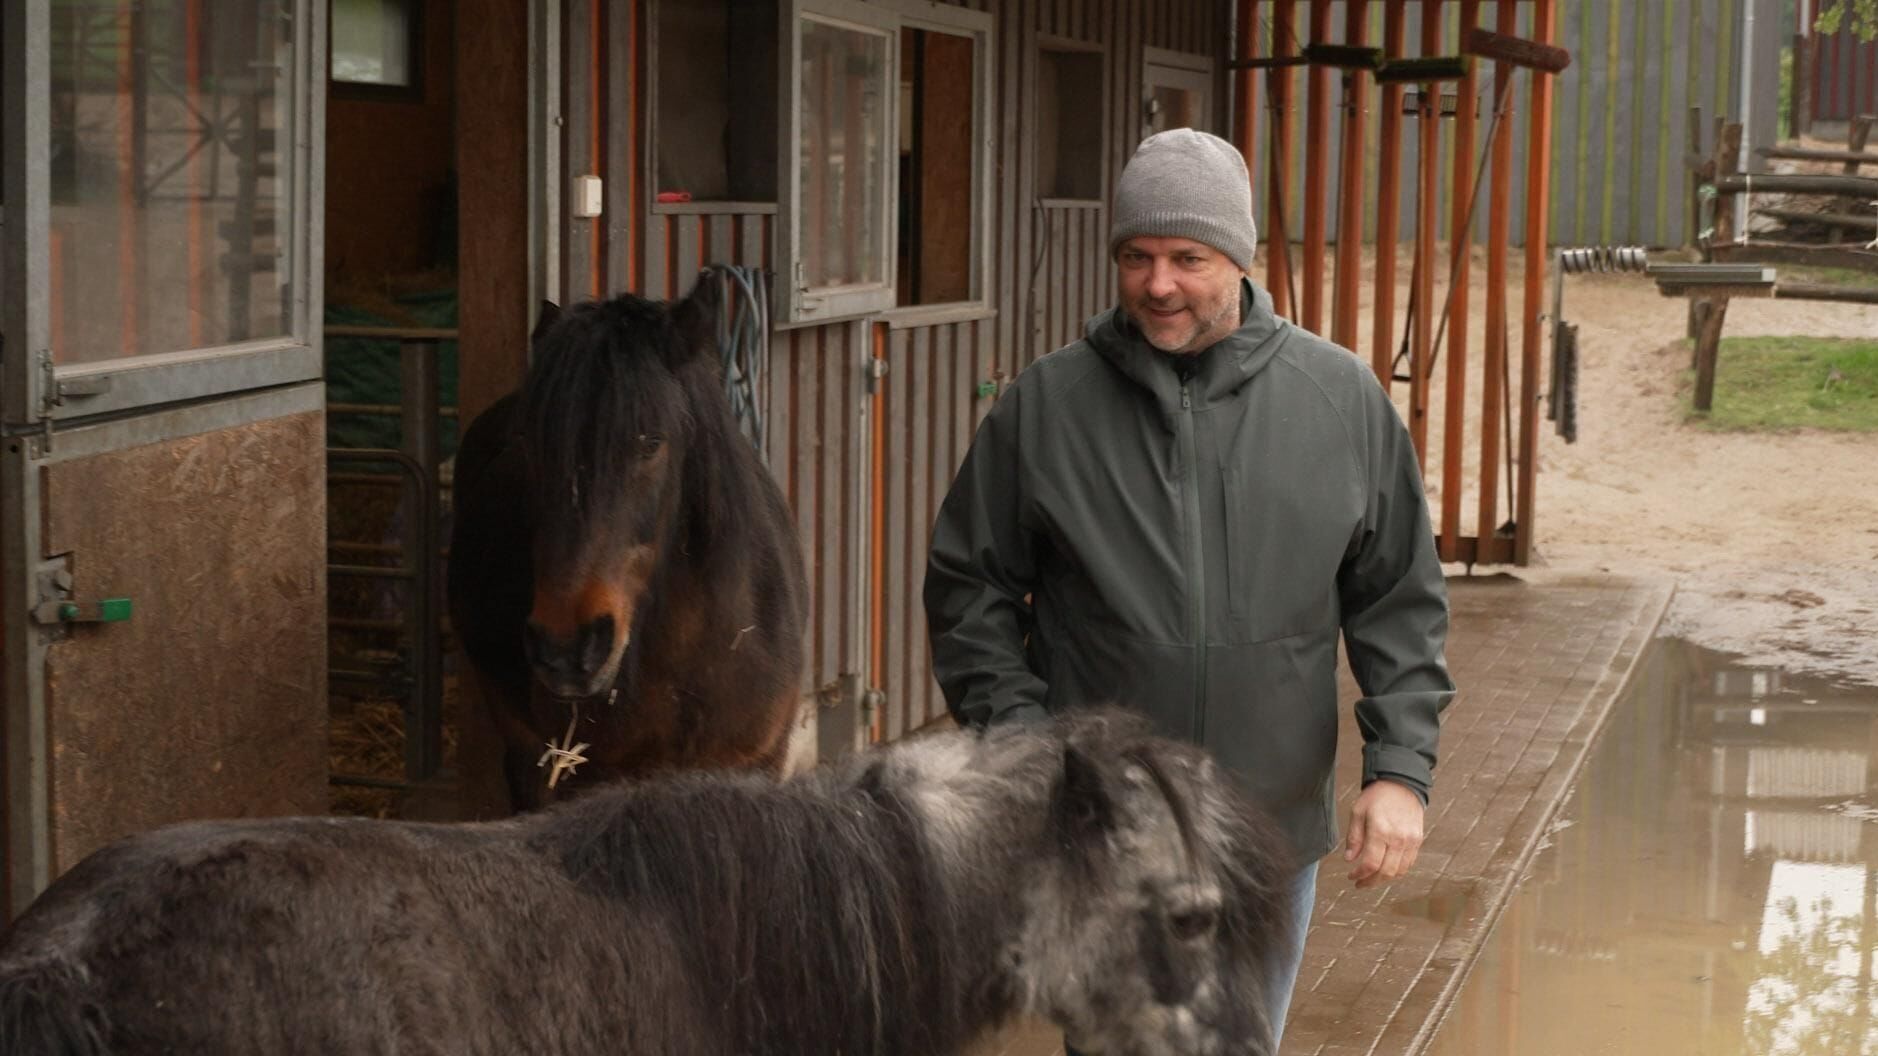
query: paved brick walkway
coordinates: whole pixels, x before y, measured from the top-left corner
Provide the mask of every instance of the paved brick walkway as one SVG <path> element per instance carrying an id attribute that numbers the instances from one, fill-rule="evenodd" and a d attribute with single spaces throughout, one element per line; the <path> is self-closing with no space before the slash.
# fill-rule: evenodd
<path id="1" fill-rule="evenodd" d="M 1659 622 L 1672 591 L 1667 584 L 1600 578 L 1533 584 L 1502 575 L 1450 580 L 1452 623 L 1448 656 L 1460 693 L 1445 719 L 1427 840 L 1414 873 L 1391 887 L 1359 891 L 1345 880 L 1349 866 L 1334 854 L 1320 869 L 1318 900 L 1282 1056 L 1410 1055 L 1423 1049 L 1582 763 L 1594 734 Z M 1031 1027 L 989 1045 L 980 1056 L 1049 1056 L 1062 1050 L 1050 1031 Z M 1359 773 L 1360 738 L 1346 709 L 1339 761 L 1340 808 L 1346 815 Z M 1355 687 L 1345 681 L 1344 700 L 1355 699 Z"/>

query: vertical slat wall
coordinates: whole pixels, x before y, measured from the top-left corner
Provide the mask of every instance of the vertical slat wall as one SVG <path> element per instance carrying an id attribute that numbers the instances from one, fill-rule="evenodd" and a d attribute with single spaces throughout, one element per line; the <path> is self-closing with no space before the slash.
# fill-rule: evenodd
<path id="1" fill-rule="evenodd" d="M 932 676 L 921 593 L 931 526 L 951 478 L 992 398 L 979 395 L 980 383 L 1007 381 L 1032 361 L 1079 336 L 1086 320 L 1112 306 L 1116 275 L 1106 252 L 1108 210 L 1102 204 L 1042 204 L 1034 192 L 1036 180 L 1030 148 L 1038 128 L 1033 90 L 1040 37 L 1098 45 L 1105 50 L 1106 195 L 1140 136 L 1142 51 L 1146 46 L 1223 57 L 1228 20 L 1225 5 L 1205 0 L 1016 0 L 1006 3 L 975 0 L 965 6 L 994 12 L 996 188 L 989 236 L 995 249 L 990 285 L 996 317 L 980 321 L 886 331 L 882 345 L 888 365 L 881 398 L 883 470 L 877 478 L 885 552 L 873 563 L 885 580 L 874 593 L 883 609 L 873 653 L 883 669 L 873 673 L 888 702 L 874 732 L 889 739 L 942 717 L 946 707 Z"/>
<path id="2" fill-rule="evenodd" d="M 1756 16 L 1753 62 L 1756 89 L 1753 141 L 1757 145 L 1775 142 L 1780 35 L 1779 0 L 1666 0 L 1641 4 L 1620 0 L 1581 0 L 1558 7 L 1558 44 L 1572 52 L 1575 61 L 1557 82 L 1551 233 L 1558 244 L 1638 243 L 1671 247 L 1686 243 L 1691 185 L 1682 163 L 1690 106 L 1701 107 L 1705 137 L 1718 113 L 1739 120 L 1745 15 L 1751 2 Z M 1878 111 L 1878 44 L 1859 46 L 1854 36 L 1821 37 L 1816 73 L 1822 94 L 1859 86 L 1857 113 Z M 1298 150 L 1288 169 L 1285 224 L 1294 241 L 1304 242 L 1308 151 Z M 1439 212 L 1446 217 L 1452 192 L 1452 123 L 1443 120 L 1441 176 L 1433 192 Z M 1255 5 L 1256 55 L 1275 54 L 1273 0 L 1260 0 Z M 1399 239 L 1414 239 L 1416 181 L 1405 177 L 1398 192 Z M 1330 143 L 1344 139 L 1340 77 L 1327 76 L 1332 100 L 1325 136 Z M 1460 3 L 1450 0 L 1441 7 L 1443 54 L 1458 51 Z M 1523 144 L 1529 131 L 1524 100 L 1528 83 L 1523 74 L 1513 90 L 1512 136 Z M 1402 171 L 1412 177 L 1419 149 L 1415 117 L 1404 117 Z M 1333 0 L 1328 9 L 1329 43 L 1347 42 L 1345 0 Z M 1420 54 L 1422 3 L 1408 5 L 1406 28 L 1409 54 Z M 1367 42 L 1383 40 L 1386 4 L 1368 0 Z M 1262 219 L 1273 181 L 1268 165 L 1262 163 L 1253 178 Z M 1300 0 L 1294 32 L 1298 44 L 1310 43 L 1311 0 Z M 1296 116 L 1306 113 L 1309 77 L 1300 70 L 1292 74 Z M 1365 236 L 1374 239 L 1378 217 L 1375 187 L 1365 189 Z M 1257 143 L 1270 144 L 1270 93 L 1261 92 Z M 1519 36 L 1531 36 L 1534 3 L 1521 0 L 1516 18 Z M 1478 92 L 1483 136 L 1494 98 L 1488 76 Z M 1373 90 L 1366 137 L 1372 153 L 1380 134 Z M 1324 220 L 1326 242 L 1338 242 L 1339 216 L 1330 209 Z M 1524 213 L 1524 181 L 1514 182 L 1512 208 Z M 1486 207 L 1476 209 L 1476 238 L 1486 241 Z M 1337 201 L 1337 166 L 1331 166 L 1326 200 Z M 1525 232 L 1516 229 L 1513 244 L 1520 245 Z M 1829 120 L 1822 101 L 1817 119 Z"/>
<path id="3" fill-rule="evenodd" d="M 1878 113 L 1878 40 L 1861 42 L 1846 23 L 1837 34 L 1816 36 L 1814 64 L 1812 70 L 1813 92 L 1813 120 L 1843 122 L 1857 116 Z"/>
<path id="4" fill-rule="evenodd" d="M 827 697 L 843 673 L 873 665 L 865 679 L 885 691 L 886 709 L 874 718 L 876 736 L 895 737 L 944 715 L 944 703 L 932 678 L 921 594 L 931 524 L 955 470 L 993 397 L 979 395 L 981 383 L 1006 381 L 1029 362 L 1079 335 L 1086 319 L 1111 305 L 1116 274 L 1105 252 L 1108 214 L 1104 204 L 1043 209 L 1035 195 L 1031 152 L 1038 124 L 1033 90 L 1039 36 L 1098 44 L 1105 53 L 1106 195 L 1139 137 L 1142 55 L 1147 46 L 1225 58 L 1229 5 L 1208 0 L 965 0 L 960 6 L 994 13 L 994 191 L 988 235 L 995 250 L 988 282 L 993 317 L 903 330 L 866 319 L 774 333 L 766 392 L 770 464 L 797 516 L 811 592 L 805 693 Z M 569 149 L 583 169 L 607 177 L 609 221 L 573 221 L 568 233 L 569 290 L 629 291 L 662 298 L 684 295 L 701 266 L 721 263 L 781 266 L 772 239 L 774 210 L 731 212 L 653 204 L 646 191 L 651 152 L 640 140 L 648 72 L 646 5 L 640 0 L 569 0 L 568 17 L 582 26 L 606 26 L 611 47 L 572 46 L 569 64 L 594 71 L 603 108 L 604 137 L 569 136 Z M 867 427 L 879 466 L 868 465 L 861 439 L 864 366 L 878 354 L 889 364 L 873 406 L 880 419 Z M 866 628 L 850 600 L 863 593 L 880 609 Z M 872 541 L 882 548 L 863 564 L 859 549 Z M 1223 97 L 1212 107 L 1225 133 Z M 881 492 L 864 507 L 864 485 Z"/>
<path id="5" fill-rule="evenodd" d="M 1450 117 L 1432 117 L 1418 104 L 1404 115 L 1398 91 L 1367 93 L 1358 76 L 1282 68 L 1271 76 L 1258 129 L 1266 157 L 1285 157 L 1280 145 L 1286 124 L 1307 113 L 1312 139 L 1345 144 L 1335 162 L 1322 151 L 1290 157 L 1282 183 L 1267 170 L 1254 174 L 1256 208 L 1303 232 L 1302 265 L 1286 281 L 1302 280 L 1296 321 L 1333 337 L 1369 362 L 1387 388 L 1406 375 L 1403 413 L 1425 462 L 1444 560 L 1507 564 L 1529 551 L 1519 544 L 1531 536 L 1532 455 L 1523 438 L 1537 412 L 1528 402 L 1535 370 L 1523 339 L 1515 364 L 1513 307 L 1509 304 L 1510 248 L 1535 229 L 1529 203 L 1545 210 L 1549 192 L 1514 155 L 1515 143 L 1532 153 L 1534 135 L 1550 133 L 1551 97 L 1533 95 L 1533 74 L 1480 60 L 1467 78 L 1443 87 L 1459 101 Z M 1357 3 L 1273 1 L 1253 4 L 1253 55 L 1282 55 L 1308 43 L 1361 45 L 1375 40 L 1409 56 L 1455 55 L 1467 30 L 1476 26 L 1531 39 L 1547 5 L 1511 0 Z M 1354 236 L 1374 235 L 1379 215 L 1387 219 L 1391 250 L 1367 276 Z M 1486 245 L 1487 293 L 1477 305 L 1468 294 L 1471 257 L 1457 246 Z M 1611 126 L 1612 152 L 1626 158 L 1644 152 L 1636 134 Z M 1267 246 L 1267 283 L 1287 271 L 1277 247 Z M 1317 195 L 1275 200 L 1274 188 L 1317 187 Z M 1358 300 L 1383 308 L 1366 328 L 1358 326 Z M 1517 328 L 1524 339 L 1538 304 L 1521 305 Z M 1405 269 L 1394 267 L 1396 241 L 1412 242 Z M 1537 124 L 1526 110 L 1543 97 L 1547 118 Z M 1326 284 L 1335 288 L 1332 318 L 1322 316 Z M 1334 272 L 1323 265 L 1325 245 L 1337 244 Z M 1632 71 L 1627 80 L 1637 87 L 1662 81 Z M 1498 531 L 1518 511 L 1515 537 Z M 1626 25 L 1640 33 L 1650 20 L 1636 16 Z M 1386 119 L 1367 99 L 1381 99 L 1391 112 Z M 1527 266 L 1543 272 L 1543 258 L 1528 255 Z M 1514 451 L 1522 461 L 1516 468 L 1501 464 Z M 1308 21 L 1284 17 L 1308 8 Z"/>

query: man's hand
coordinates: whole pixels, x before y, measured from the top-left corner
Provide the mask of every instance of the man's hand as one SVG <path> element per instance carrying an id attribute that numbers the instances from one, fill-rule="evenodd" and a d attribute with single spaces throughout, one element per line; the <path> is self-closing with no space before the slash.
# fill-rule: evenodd
<path id="1" fill-rule="evenodd" d="M 1346 842 L 1345 860 L 1356 862 L 1349 876 L 1359 889 L 1394 881 L 1407 873 L 1414 863 L 1424 838 L 1424 808 L 1419 797 L 1405 785 L 1386 779 L 1378 779 L 1362 790 L 1354 805 Z"/>

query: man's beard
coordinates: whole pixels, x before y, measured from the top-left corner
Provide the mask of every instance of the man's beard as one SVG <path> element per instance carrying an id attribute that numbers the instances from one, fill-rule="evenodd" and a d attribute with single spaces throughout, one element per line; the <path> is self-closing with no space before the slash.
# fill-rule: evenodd
<path id="1" fill-rule="evenodd" d="M 1167 354 L 1191 354 L 1204 350 L 1194 345 L 1204 337 L 1215 332 L 1235 306 L 1234 298 L 1226 297 L 1220 302 L 1208 316 L 1203 317 L 1189 304 L 1188 313 L 1193 322 L 1170 338 L 1159 337 L 1136 311 L 1131 310 L 1128 315 L 1135 328 L 1152 347 Z M 1142 312 L 1152 307 L 1153 301 L 1140 302 Z"/>

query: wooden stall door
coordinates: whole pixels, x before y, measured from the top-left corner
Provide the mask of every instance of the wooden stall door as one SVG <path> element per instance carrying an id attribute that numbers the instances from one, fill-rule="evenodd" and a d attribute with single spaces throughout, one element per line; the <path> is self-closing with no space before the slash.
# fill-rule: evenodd
<path id="1" fill-rule="evenodd" d="M 326 75 L 325 4 L 314 0 L 262 0 L 209 13 L 206 0 L 186 0 L 126 16 L 35 0 L 0 13 L 6 225 L 0 227 L 0 426 L 0 645 L 5 892 L 0 917 L 20 911 L 58 875 L 112 839 L 183 819 L 326 811 L 325 436 L 320 346 L 320 185 Z M 182 114 L 222 114 L 215 122 L 187 124 Z"/>

